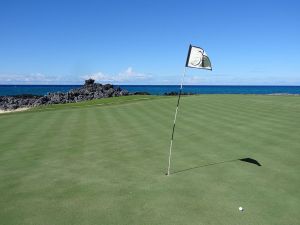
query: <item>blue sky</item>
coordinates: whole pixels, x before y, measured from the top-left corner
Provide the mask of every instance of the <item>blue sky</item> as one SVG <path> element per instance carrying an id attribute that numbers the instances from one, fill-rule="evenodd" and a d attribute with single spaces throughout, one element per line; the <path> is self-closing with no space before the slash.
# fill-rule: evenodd
<path id="1" fill-rule="evenodd" d="M 0 0 L 0 84 L 81 84 L 85 78 L 92 77 L 103 83 L 126 84 L 178 84 L 184 67 L 189 44 L 204 47 L 213 64 L 213 71 L 187 69 L 186 84 L 224 85 L 228 84 L 241 85 L 300 85 L 300 1 L 254 1 L 230 1 L 146 0 L 68 1 L 30 1 Z"/>

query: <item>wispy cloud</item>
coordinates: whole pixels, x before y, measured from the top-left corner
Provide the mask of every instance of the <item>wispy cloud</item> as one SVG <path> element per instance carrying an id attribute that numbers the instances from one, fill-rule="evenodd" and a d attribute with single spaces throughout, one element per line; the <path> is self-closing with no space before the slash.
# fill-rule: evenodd
<path id="1" fill-rule="evenodd" d="M 295 77 L 289 76 L 289 77 L 282 75 L 276 75 L 265 73 L 267 74 L 249 74 L 245 75 L 235 74 L 214 74 L 214 73 L 210 75 L 197 76 L 199 75 L 191 76 L 187 76 L 185 80 L 185 84 L 206 85 L 299 85 L 300 83 L 300 79 L 299 77 Z"/>
<path id="2" fill-rule="evenodd" d="M 124 84 L 164 84 L 168 85 L 173 84 L 180 84 L 181 80 L 181 75 L 159 74 L 137 72 L 131 67 L 129 67 L 125 70 L 115 74 L 109 74 L 101 72 L 92 73 L 80 76 L 64 75 L 47 75 L 42 73 L 20 74 L 0 74 L 0 84 L 83 84 L 84 80 L 87 79 L 92 78 L 101 83 Z M 266 72 L 262 73 L 249 73 L 245 75 L 238 74 L 218 73 L 204 73 L 200 75 L 190 72 L 186 74 L 184 84 L 191 85 L 300 85 L 300 76 L 296 75 L 291 75 L 287 76 L 283 74 L 271 74 Z"/>
<path id="3" fill-rule="evenodd" d="M 111 82 L 113 81 L 112 77 L 101 72 L 97 72 L 95 73 L 94 73 L 86 75 L 79 77 L 83 80 L 90 79 L 90 78 L 100 82 L 100 81 Z"/>
<path id="4" fill-rule="evenodd" d="M 44 84 L 57 83 L 59 82 L 61 78 L 58 76 L 48 76 L 44 74 L 40 73 L 32 73 L 30 74 L 0 74 L 0 84 Z"/>
<path id="5" fill-rule="evenodd" d="M 115 75 L 111 75 L 100 72 L 89 74 L 85 75 L 80 78 L 84 79 L 88 79 L 90 78 L 94 79 L 99 82 L 104 83 L 108 82 L 115 83 L 121 83 L 119 84 L 126 83 L 132 83 L 147 82 L 152 79 L 152 75 L 135 71 L 134 71 L 132 67 L 128 67 L 126 70 L 119 73 Z"/>
<path id="6" fill-rule="evenodd" d="M 128 67 L 127 69 L 116 74 L 112 75 L 100 72 L 93 73 L 80 76 L 73 76 L 67 75 L 69 76 L 56 75 L 58 76 L 47 75 L 42 73 L 20 74 L 0 74 L 0 84 L 82 84 L 85 79 L 93 78 L 98 82 L 102 83 L 125 84 L 131 84 L 148 83 L 152 80 L 152 75 L 135 71 L 132 67 Z"/>

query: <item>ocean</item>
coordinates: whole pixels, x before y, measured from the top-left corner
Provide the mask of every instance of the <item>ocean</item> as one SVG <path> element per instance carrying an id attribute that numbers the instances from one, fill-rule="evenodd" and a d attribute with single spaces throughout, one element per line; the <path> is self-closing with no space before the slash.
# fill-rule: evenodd
<path id="1" fill-rule="evenodd" d="M 235 86 L 219 85 L 215 86 L 211 85 L 185 85 L 183 88 L 183 92 L 187 93 L 200 94 L 300 94 L 300 86 Z M 66 92 L 72 89 L 80 87 L 82 85 L 0 85 L 0 96 L 15 95 L 26 94 L 41 95 L 45 95 L 49 92 Z M 179 85 L 114 85 L 119 86 L 123 89 L 126 89 L 130 92 L 147 92 L 154 95 L 162 95 L 166 93 L 174 91 L 177 92 L 179 91 Z"/>

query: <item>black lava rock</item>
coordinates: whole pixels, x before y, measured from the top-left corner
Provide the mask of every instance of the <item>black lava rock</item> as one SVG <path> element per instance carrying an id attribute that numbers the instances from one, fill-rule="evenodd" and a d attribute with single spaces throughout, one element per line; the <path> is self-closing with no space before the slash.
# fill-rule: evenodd
<path id="1" fill-rule="evenodd" d="M 150 93 L 146 92 L 134 92 L 133 95 L 150 95 Z"/>
<path id="2" fill-rule="evenodd" d="M 127 90 L 123 90 L 119 87 L 115 87 L 111 84 L 106 84 L 104 85 L 97 83 L 92 79 L 88 79 L 82 87 L 75 89 L 73 89 L 66 93 L 59 92 L 53 93 L 49 93 L 44 96 L 38 96 L 27 94 L 15 96 L 0 96 L 0 109 L 5 110 L 11 110 L 23 107 L 33 107 L 42 105 L 55 104 L 70 103 L 103 98 L 111 97 L 124 96 L 129 95 L 129 92 Z"/>

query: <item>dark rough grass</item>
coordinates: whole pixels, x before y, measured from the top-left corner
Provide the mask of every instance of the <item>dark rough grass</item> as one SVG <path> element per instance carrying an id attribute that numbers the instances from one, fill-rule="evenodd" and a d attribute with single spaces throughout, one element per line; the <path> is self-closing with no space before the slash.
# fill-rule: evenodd
<path id="1" fill-rule="evenodd" d="M 170 136 L 176 102 L 176 97 L 161 97 L 137 96 L 100 100 L 76 104 L 51 106 L 24 112 L 0 115 L 0 224 L 41 224 L 45 225 L 68 224 L 198 224 L 250 224 L 294 225 L 300 222 L 300 162 L 300 98 L 292 96 L 212 95 L 183 97 L 176 127 L 171 176 L 165 176 Z M 262 166 L 258 166 L 237 160 L 248 157 L 257 160 Z M 245 208 L 244 212 L 238 212 L 239 205 Z"/>

